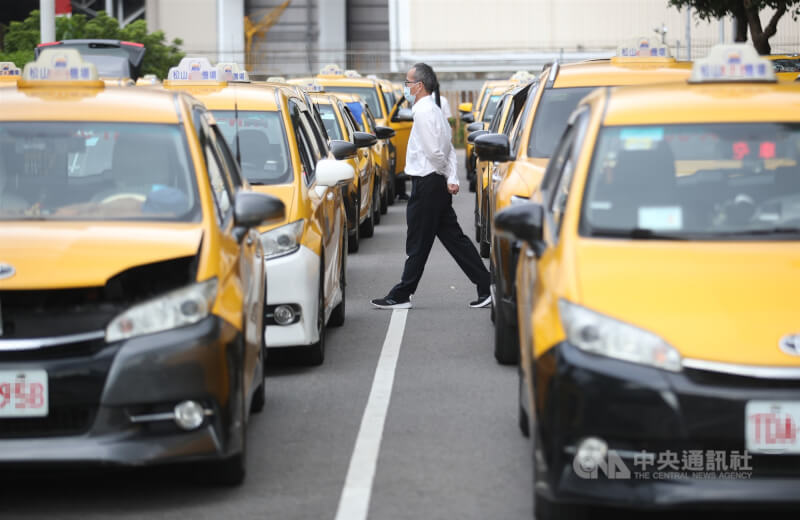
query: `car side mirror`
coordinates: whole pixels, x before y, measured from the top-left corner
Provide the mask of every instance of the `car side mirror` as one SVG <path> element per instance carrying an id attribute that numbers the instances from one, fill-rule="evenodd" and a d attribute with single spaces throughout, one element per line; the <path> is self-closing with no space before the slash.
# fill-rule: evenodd
<path id="1" fill-rule="evenodd" d="M 458 110 L 461 112 L 470 112 L 470 114 L 473 110 L 473 104 L 470 102 L 463 102 L 465 103 L 460 103 L 458 106 Z"/>
<path id="2" fill-rule="evenodd" d="M 467 126 L 467 128 L 466 128 L 468 132 L 474 132 L 480 130 L 484 130 L 484 123 L 480 121 L 476 122 L 474 122 Z"/>
<path id="3" fill-rule="evenodd" d="M 413 114 L 411 108 L 399 108 L 393 116 L 391 120 L 394 122 L 413 122 Z"/>
<path id="4" fill-rule="evenodd" d="M 346 162 L 340 162 L 336 160 L 326 159 L 321 159 L 317 164 L 315 171 L 316 185 L 329 187 L 336 186 L 337 184 L 350 182 L 354 177 L 354 170 L 352 166 Z"/>
<path id="5" fill-rule="evenodd" d="M 543 205 L 536 203 L 524 203 L 510 206 L 498 212 L 494 219 L 494 232 L 508 237 L 528 243 L 538 258 L 544 253 L 545 245 L 543 238 L 543 227 L 545 214 Z"/>
<path id="6" fill-rule="evenodd" d="M 353 132 L 353 139 L 354 143 L 357 148 L 367 148 L 373 146 L 377 141 L 377 136 L 364 132 Z"/>
<path id="7" fill-rule="evenodd" d="M 261 193 L 250 191 L 238 191 L 234 200 L 234 233 L 236 238 L 240 241 L 248 229 L 270 223 L 270 221 L 279 221 L 285 219 L 285 206 L 281 200 L 273 196 Z"/>
<path id="8" fill-rule="evenodd" d="M 473 124 L 475 121 L 474 115 L 470 112 L 466 112 L 468 113 L 462 113 L 461 116 L 461 121 L 468 124 Z"/>
<path id="9" fill-rule="evenodd" d="M 380 126 L 376 126 L 375 131 L 376 129 L 376 135 L 378 139 L 389 139 L 394 137 L 395 133 L 394 129 L 388 127 Z"/>
<path id="10" fill-rule="evenodd" d="M 510 146 L 508 137 L 504 134 L 491 133 L 487 133 L 477 137 L 474 141 L 475 151 L 480 160 L 494 162 L 506 162 L 510 160 Z"/>
<path id="11" fill-rule="evenodd" d="M 330 140 L 330 150 L 336 160 L 343 160 L 355 157 L 357 150 L 356 145 L 350 142 L 341 140 Z"/>
<path id="12" fill-rule="evenodd" d="M 476 130 L 478 131 L 471 132 L 467 137 L 467 141 L 470 143 L 474 143 L 475 139 L 480 136 L 483 135 L 488 134 L 489 132 L 485 130 Z"/>

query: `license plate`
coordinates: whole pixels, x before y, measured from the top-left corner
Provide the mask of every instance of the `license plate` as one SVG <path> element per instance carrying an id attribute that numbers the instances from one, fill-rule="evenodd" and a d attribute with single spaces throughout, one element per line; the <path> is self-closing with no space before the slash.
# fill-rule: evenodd
<path id="1" fill-rule="evenodd" d="M 776 454 L 800 454 L 800 435 L 798 435 L 798 425 L 800 425 L 800 402 L 774 401 L 749 401 L 746 406 L 745 414 L 746 444 L 747 450 L 753 453 Z"/>
<path id="2" fill-rule="evenodd" d="M 48 378 L 45 370 L 15 370 L 13 371 L 0 371 L 0 418 L 41 417 L 48 415 Z"/>

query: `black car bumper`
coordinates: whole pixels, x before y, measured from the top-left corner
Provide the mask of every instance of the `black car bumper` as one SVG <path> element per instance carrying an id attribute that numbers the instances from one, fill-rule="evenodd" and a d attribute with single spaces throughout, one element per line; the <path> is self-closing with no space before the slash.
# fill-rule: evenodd
<path id="1" fill-rule="evenodd" d="M 796 492 L 800 475 L 800 456 L 747 454 L 745 438 L 745 405 L 751 400 L 800 401 L 800 382 L 766 380 L 688 369 L 674 373 L 588 354 L 564 341 L 538 359 L 534 366 L 538 458 L 547 464 L 537 464 L 536 491 L 544 497 L 557 502 L 651 508 L 725 504 L 800 504 L 800 496 Z M 574 466 L 577 447 L 588 437 L 602 439 L 622 464 L 609 464 L 611 477 L 600 467 L 594 475 Z M 643 454 L 652 454 L 652 464 Z"/>
<path id="2" fill-rule="evenodd" d="M 103 340 L 22 352 L 0 352 L 0 370 L 44 369 L 48 374 L 49 410 L 46 418 L 0 418 L 0 464 L 60 463 L 96 463 L 134 466 L 168 462 L 223 458 L 241 450 L 241 430 L 244 426 L 241 385 L 243 352 L 240 332 L 217 316 L 211 316 L 193 325 L 109 344 Z M 200 427 L 191 431 L 183 431 L 171 420 L 162 418 L 171 413 L 175 405 L 185 400 L 198 401 L 207 411 L 207 417 Z"/>

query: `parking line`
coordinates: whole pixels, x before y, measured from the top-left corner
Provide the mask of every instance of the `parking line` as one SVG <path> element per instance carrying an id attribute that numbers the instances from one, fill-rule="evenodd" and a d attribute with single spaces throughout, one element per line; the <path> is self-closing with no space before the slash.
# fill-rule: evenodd
<path id="1" fill-rule="evenodd" d="M 362 419 L 337 511 L 336 520 L 367 520 L 373 484 L 382 439 L 385 421 L 390 401 L 394 378 L 408 311 L 407 309 L 393 310 L 381 352 L 368 400 Z"/>

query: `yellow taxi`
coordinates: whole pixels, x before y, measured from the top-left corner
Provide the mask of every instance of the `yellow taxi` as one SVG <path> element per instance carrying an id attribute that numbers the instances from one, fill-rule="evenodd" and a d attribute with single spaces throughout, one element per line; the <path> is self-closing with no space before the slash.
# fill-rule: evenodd
<path id="1" fill-rule="evenodd" d="M 489 126 L 494 116 L 501 97 L 516 84 L 512 80 L 495 80 L 485 82 L 478 98 L 474 113 L 464 113 L 464 109 L 471 108 L 468 103 L 459 105 L 459 109 L 462 113 L 462 121 L 468 123 L 466 130 L 468 138 L 465 147 L 465 164 L 467 177 L 469 184 L 469 191 L 476 191 L 477 185 L 477 157 L 474 147 L 474 137 L 469 139 L 470 134 L 484 130 Z"/>
<path id="2" fill-rule="evenodd" d="M 352 181 L 352 169 L 345 163 L 338 165 L 328 158 L 328 145 L 303 98 L 292 89 L 282 87 L 250 84 L 246 72 L 235 64 L 222 63 L 213 68 L 206 58 L 184 58 L 179 65 L 171 70 L 163 88 L 187 92 L 200 101 L 211 111 L 224 138 L 240 163 L 242 173 L 254 191 L 272 195 L 282 200 L 286 208 L 285 219 L 258 228 L 263 249 L 268 288 L 265 315 L 267 349 L 284 349 L 293 347 L 300 360 L 310 364 L 320 364 L 324 361 L 326 325 L 341 326 L 345 320 L 347 226 L 341 190 L 337 184 Z M 191 79 L 191 73 L 198 76 L 207 79 Z M 330 180 L 332 168 L 336 177 Z"/>
<path id="3" fill-rule="evenodd" d="M 491 227 L 488 218 L 488 201 L 493 195 L 494 188 L 500 179 L 493 175 L 494 163 L 486 161 L 478 160 L 476 164 L 476 179 L 475 222 L 476 240 L 479 244 L 479 250 L 482 257 L 488 258 L 490 254 L 491 234 Z M 528 95 L 535 90 L 535 80 L 524 85 L 513 88 L 505 93 L 498 104 L 498 107 L 487 130 L 473 132 L 468 138 L 473 142 L 475 138 L 486 133 L 501 133 L 509 137 L 513 126 L 523 109 Z"/>
<path id="4" fill-rule="evenodd" d="M 800 288 L 797 275 L 800 239 L 800 87 L 775 81 L 771 65 L 746 44 L 713 47 L 707 58 L 696 63 L 688 84 L 598 89 L 579 104 L 554 152 L 534 202 L 508 208 L 496 216 L 495 229 L 523 242 L 518 269 L 521 356 L 520 426 L 534 438 L 535 507 L 539 515 L 566 514 L 579 505 L 667 508 L 704 505 L 797 504 L 798 456 L 800 449 L 800 333 L 794 296 Z"/>
<path id="5" fill-rule="evenodd" d="M 394 132 L 391 128 L 378 125 L 371 109 L 358 95 L 352 94 L 339 93 L 335 96 L 344 102 L 354 117 L 357 131 L 363 131 L 377 137 L 376 143 L 370 149 L 377 177 L 376 181 L 379 191 L 380 204 L 372 209 L 376 212 L 374 217 L 376 225 L 380 223 L 380 215 L 387 213 L 388 207 L 395 197 L 395 181 L 393 157 L 390 152 L 391 143 L 390 139 L 394 136 Z"/>
<path id="6" fill-rule="evenodd" d="M 349 234 L 349 251 L 354 253 L 358 250 L 361 237 L 371 237 L 374 232 L 376 212 L 380 216 L 379 208 L 380 204 L 378 185 L 375 181 L 376 177 L 371 148 L 377 140 L 374 135 L 356 130 L 355 120 L 349 110 L 340 99 L 333 95 L 325 93 L 317 89 L 310 96 L 320 115 L 326 132 L 332 143 L 355 146 L 357 150 L 355 154 L 346 158 L 347 163 L 351 165 L 356 173 L 354 182 L 349 185 L 345 202 Z"/>
<path id="7" fill-rule="evenodd" d="M 395 161 L 395 176 L 402 176 L 405 166 L 406 151 L 412 123 L 408 118 L 400 118 L 396 116 L 399 107 L 397 101 L 403 99 L 396 97 L 393 86 L 390 82 L 360 77 L 347 77 L 346 72 L 332 63 L 322 68 L 319 74 L 313 80 L 322 86 L 327 93 L 347 93 L 359 95 L 372 111 L 378 125 L 392 128 L 395 132 L 395 136 L 391 140 Z M 396 101 L 394 106 L 389 102 Z"/>
<path id="8" fill-rule="evenodd" d="M 510 136 L 502 134 L 489 134 L 478 137 L 475 141 L 478 154 L 485 154 L 480 158 L 498 163 L 492 175 L 500 179 L 487 203 L 485 221 L 491 223 L 495 214 L 510 205 L 527 201 L 540 182 L 550 157 L 571 113 L 583 97 L 599 86 L 629 85 L 683 81 L 688 78 L 691 66 L 690 62 L 679 62 L 670 57 L 667 46 L 653 43 L 647 38 L 638 38 L 630 44 L 620 46 L 614 58 L 562 65 L 555 64 L 541 73 L 535 95 L 529 96 L 524 109 Z M 519 349 L 517 342 L 514 277 L 518 247 L 506 238 L 492 236 L 490 263 L 493 280 L 495 331 L 494 355 L 499 363 L 512 364 L 517 362 Z"/>
<path id="9" fill-rule="evenodd" d="M 777 54 L 775 55 L 764 56 L 772 62 L 776 76 L 779 81 L 796 81 L 800 76 L 800 55 L 794 54 Z"/>
<path id="10" fill-rule="evenodd" d="M 264 407 L 263 316 L 265 281 L 262 246 L 255 229 L 263 223 L 283 218 L 285 206 L 276 198 L 249 191 L 212 115 L 192 97 L 156 89 L 106 88 L 94 68 L 73 49 L 47 49 L 26 66 L 17 87 L 0 89 L 0 402 L 0 464 L 62 463 L 135 466 L 193 461 L 212 465 L 203 475 L 224 484 L 239 484 L 245 476 L 248 414 Z"/>

